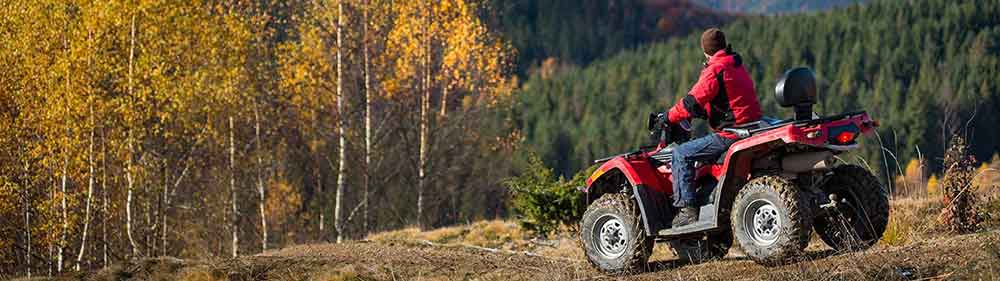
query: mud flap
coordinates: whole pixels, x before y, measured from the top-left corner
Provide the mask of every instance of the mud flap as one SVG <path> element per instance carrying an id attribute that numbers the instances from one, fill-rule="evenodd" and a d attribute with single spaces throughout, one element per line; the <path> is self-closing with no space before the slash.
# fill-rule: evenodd
<path id="1" fill-rule="evenodd" d="M 654 190 L 642 185 L 637 185 L 633 187 L 633 194 L 637 202 L 640 209 L 643 224 L 647 235 L 655 235 L 659 230 L 667 228 L 670 224 L 672 210 L 669 198 L 665 193 Z"/>

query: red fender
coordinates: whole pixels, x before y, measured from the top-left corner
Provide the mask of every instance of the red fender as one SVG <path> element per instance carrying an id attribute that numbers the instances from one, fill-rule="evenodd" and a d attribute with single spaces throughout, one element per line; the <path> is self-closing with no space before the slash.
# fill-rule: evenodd
<path id="1" fill-rule="evenodd" d="M 616 157 L 600 166 L 586 181 L 586 186 L 583 191 L 588 192 L 592 184 L 608 172 L 616 170 L 620 171 L 626 178 L 632 186 L 643 186 L 654 189 L 661 192 L 670 193 L 668 186 L 664 184 L 656 174 L 656 172 L 647 160 L 643 159 L 628 160 L 624 157 Z"/>

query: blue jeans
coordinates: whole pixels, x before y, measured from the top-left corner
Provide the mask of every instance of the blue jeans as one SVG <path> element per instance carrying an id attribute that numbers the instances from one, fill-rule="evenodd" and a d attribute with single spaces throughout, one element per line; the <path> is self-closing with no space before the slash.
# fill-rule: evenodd
<path id="1" fill-rule="evenodd" d="M 676 207 L 695 207 L 695 192 L 694 188 L 695 172 L 694 166 L 696 161 L 704 163 L 714 163 L 736 140 L 731 139 L 719 136 L 716 132 L 679 145 L 674 148 L 671 168 L 673 180 L 673 205 Z"/>

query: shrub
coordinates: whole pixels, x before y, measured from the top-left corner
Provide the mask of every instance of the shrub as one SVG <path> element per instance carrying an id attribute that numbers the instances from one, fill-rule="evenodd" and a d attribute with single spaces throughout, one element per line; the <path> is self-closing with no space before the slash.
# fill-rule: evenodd
<path id="1" fill-rule="evenodd" d="M 944 162 L 945 172 L 940 184 L 944 195 L 943 199 L 944 207 L 940 215 L 942 223 L 948 230 L 959 233 L 967 233 L 977 231 L 982 218 L 977 209 L 977 201 L 973 179 L 975 175 L 974 157 L 970 155 L 967 145 L 963 137 L 955 136 L 952 140 L 949 148 L 946 152 Z"/>
<path id="2" fill-rule="evenodd" d="M 927 181 L 926 165 L 925 161 L 917 159 L 911 159 L 907 164 L 902 174 L 898 175 L 894 181 L 895 190 L 893 191 L 894 195 L 904 197 L 923 195 L 924 186 Z M 928 195 L 931 191 L 931 186 L 926 186 Z"/>
<path id="3" fill-rule="evenodd" d="M 484 221 L 478 222 L 470 226 L 467 234 L 462 237 L 464 243 L 479 246 L 491 248 L 500 248 L 511 243 L 517 243 L 524 240 L 523 234 L 520 228 L 511 223 L 496 220 L 494 221 Z"/>
<path id="4" fill-rule="evenodd" d="M 529 155 L 526 167 L 519 176 L 507 179 L 504 184 L 512 193 L 512 207 L 521 226 L 525 229 L 543 235 L 551 233 L 561 226 L 571 226 L 576 224 L 581 217 L 585 207 L 581 192 L 577 191 L 575 187 L 583 185 L 587 175 L 594 169 L 589 169 L 582 171 L 568 181 L 562 178 L 556 179 L 552 174 L 552 170 L 545 166 L 541 159 L 535 155 Z"/>
<path id="5" fill-rule="evenodd" d="M 445 227 L 427 231 L 419 231 L 416 227 L 367 235 L 366 240 L 382 242 L 399 241 L 414 241 L 424 240 L 441 244 L 464 244 L 492 248 L 502 248 L 515 247 L 524 240 L 523 229 L 512 222 L 499 220 L 481 221 L 469 224 Z"/>
<path id="6" fill-rule="evenodd" d="M 994 228 L 1000 227 L 1000 194 L 992 192 L 980 203 L 981 208 L 980 208 L 982 220 L 985 228 L 996 229 Z M 996 190 L 999 186 L 993 185 L 990 189 Z"/>
<path id="7" fill-rule="evenodd" d="M 943 205 L 941 201 L 927 197 L 925 198 L 907 198 L 894 200 L 890 202 L 890 219 L 882 239 L 880 243 L 884 245 L 897 246 L 909 244 L 911 242 L 920 240 L 929 235 L 939 232 L 940 226 L 937 221 L 927 218 L 934 218 L 941 210 Z"/>
<path id="8" fill-rule="evenodd" d="M 887 245 L 893 246 L 897 246 L 905 244 L 909 241 L 909 237 L 912 232 L 909 226 L 903 223 L 895 217 L 890 217 L 890 219 L 882 238 L 881 239 L 880 243 Z"/>
<path id="9" fill-rule="evenodd" d="M 926 184 L 927 194 L 932 196 L 936 196 L 940 195 L 940 192 L 939 181 L 936 175 L 932 175 L 929 179 Z"/>

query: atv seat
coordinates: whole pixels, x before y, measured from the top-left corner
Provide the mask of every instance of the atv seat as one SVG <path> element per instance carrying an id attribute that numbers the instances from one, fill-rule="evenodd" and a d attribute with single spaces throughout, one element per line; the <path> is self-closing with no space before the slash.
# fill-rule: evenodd
<path id="1" fill-rule="evenodd" d="M 652 163 L 656 166 L 672 162 L 673 154 L 673 149 L 676 144 L 671 144 L 671 146 L 665 148 L 654 154 L 650 156 L 652 159 L 660 163 Z M 713 163 L 719 165 L 723 164 L 725 159 L 726 153 L 724 153 Z M 694 167 L 700 167 L 709 163 L 696 162 Z"/>
<path id="2" fill-rule="evenodd" d="M 755 133 L 779 127 L 793 120 L 782 120 L 766 116 L 761 118 L 761 120 L 747 123 L 723 129 L 723 131 L 732 133 L 741 139 L 749 137 Z"/>
<path id="3" fill-rule="evenodd" d="M 665 163 L 671 163 L 673 154 L 672 154 L 674 147 L 678 144 L 670 144 L 670 145 L 654 154 L 650 156 L 653 159 L 660 162 Z"/>
<path id="4" fill-rule="evenodd" d="M 737 136 L 737 138 L 742 139 L 751 136 L 753 130 L 755 130 L 762 126 L 763 121 L 753 121 L 755 122 L 750 122 L 722 129 L 724 132 L 728 132 L 733 134 Z M 763 126 L 768 126 L 765 122 Z"/>
<path id="5" fill-rule="evenodd" d="M 783 120 L 771 117 L 765 116 L 763 116 L 759 122 L 761 122 L 765 123 L 769 126 L 772 126 L 780 124 L 786 122 L 786 120 Z"/>

